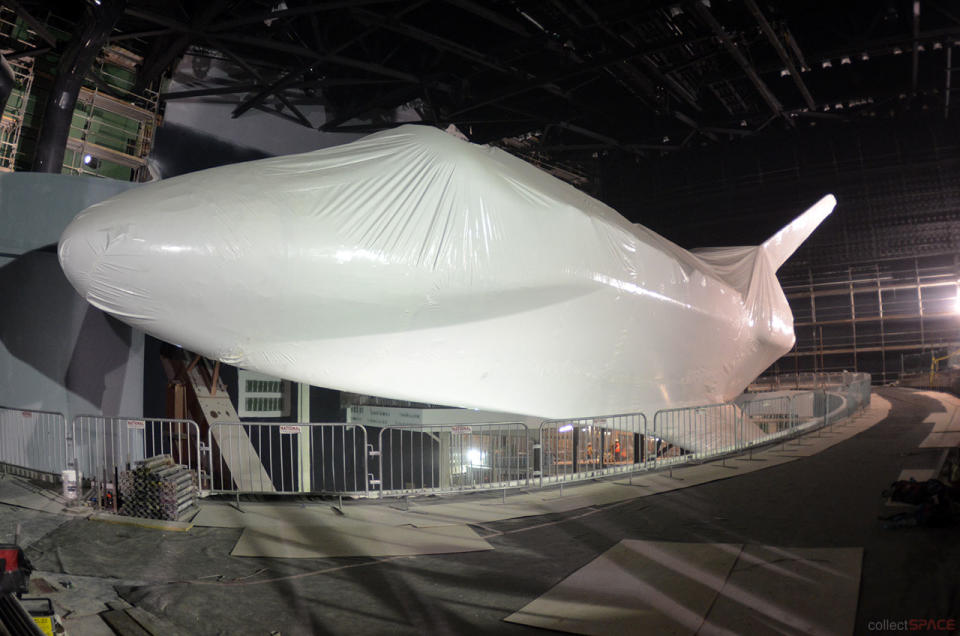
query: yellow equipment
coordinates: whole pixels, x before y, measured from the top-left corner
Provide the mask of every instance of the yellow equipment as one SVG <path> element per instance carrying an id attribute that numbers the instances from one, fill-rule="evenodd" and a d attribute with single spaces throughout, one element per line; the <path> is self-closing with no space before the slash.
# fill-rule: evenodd
<path id="1" fill-rule="evenodd" d="M 930 374 L 930 385 L 933 386 L 935 375 L 939 367 L 939 363 L 952 357 L 952 356 L 960 354 L 960 348 L 941 357 L 931 357 Z"/>

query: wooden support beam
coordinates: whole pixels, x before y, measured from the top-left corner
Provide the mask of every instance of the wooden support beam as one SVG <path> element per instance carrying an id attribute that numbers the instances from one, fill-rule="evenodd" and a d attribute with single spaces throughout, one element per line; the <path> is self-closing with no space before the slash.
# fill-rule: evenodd
<path id="1" fill-rule="evenodd" d="M 221 366 L 221 362 L 218 360 L 215 364 L 212 376 L 212 379 L 210 389 L 210 396 L 212 397 L 216 396 Z"/>

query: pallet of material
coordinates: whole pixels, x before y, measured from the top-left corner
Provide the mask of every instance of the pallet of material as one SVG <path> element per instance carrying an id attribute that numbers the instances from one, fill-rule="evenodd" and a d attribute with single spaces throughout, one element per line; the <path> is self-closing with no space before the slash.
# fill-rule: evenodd
<path id="1" fill-rule="evenodd" d="M 197 487 L 195 474 L 186 467 L 176 464 L 170 455 L 159 455 L 138 462 L 136 467 L 132 470 L 121 472 L 119 476 L 120 505 L 119 514 L 133 517 L 177 521 L 187 518 L 197 510 Z"/>

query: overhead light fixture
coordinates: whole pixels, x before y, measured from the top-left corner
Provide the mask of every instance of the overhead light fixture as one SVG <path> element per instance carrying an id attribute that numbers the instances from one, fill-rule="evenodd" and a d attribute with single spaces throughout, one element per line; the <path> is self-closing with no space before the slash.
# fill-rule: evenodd
<path id="1" fill-rule="evenodd" d="M 847 65 L 852 63 L 851 59 L 849 56 L 845 56 L 841 58 L 841 65 Z"/>
<path id="2" fill-rule="evenodd" d="M 941 42 L 937 41 L 938 42 L 934 42 L 933 47 L 934 50 L 940 50 L 944 47 L 943 46 Z"/>
<path id="3" fill-rule="evenodd" d="M 823 61 L 822 62 L 822 68 L 826 69 L 827 68 L 831 68 L 833 63 L 829 60 L 825 60 Z"/>
<path id="4" fill-rule="evenodd" d="M 860 57 L 861 61 L 868 61 L 870 58 L 869 54 L 867 52 L 863 52 Z"/>
<path id="5" fill-rule="evenodd" d="M 83 158 L 83 163 L 89 165 L 92 161 L 93 157 L 89 154 L 85 154 Z"/>
<path id="6" fill-rule="evenodd" d="M 780 77 L 790 76 L 790 73 L 788 69 L 782 69 L 780 73 Z"/>
<path id="7" fill-rule="evenodd" d="M 917 51 L 920 52 L 925 52 L 926 49 L 925 48 L 923 44 L 918 44 L 917 47 Z"/>
<path id="8" fill-rule="evenodd" d="M 894 47 L 893 52 L 892 50 L 893 55 L 898 55 L 902 54 L 903 50 L 899 47 Z"/>

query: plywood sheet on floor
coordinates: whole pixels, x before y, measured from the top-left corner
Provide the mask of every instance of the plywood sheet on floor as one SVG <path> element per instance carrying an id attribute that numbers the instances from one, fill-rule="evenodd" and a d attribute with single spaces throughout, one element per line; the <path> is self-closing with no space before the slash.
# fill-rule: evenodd
<path id="1" fill-rule="evenodd" d="M 296 525 L 280 522 L 260 527 L 246 527 L 231 553 L 231 556 L 287 558 L 322 558 L 364 556 L 373 557 L 453 553 L 492 550 L 492 546 L 465 525 L 447 526 L 432 528 L 416 528 L 409 526 L 391 526 L 339 518 L 336 523 L 324 525 Z"/>
<path id="2" fill-rule="evenodd" d="M 912 480 L 920 482 L 924 482 L 937 477 L 940 472 L 934 469 L 903 469 L 900 473 L 897 479 L 899 481 L 908 481 Z"/>
<path id="3" fill-rule="evenodd" d="M 718 629 L 735 634 L 749 634 L 757 636 L 768 634 L 825 635 L 853 634 L 859 592 L 862 557 L 862 548 L 783 548 L 747 545 L 743 550 L 707 617 L 702 633 L 711 633 Z"/>
<path id="4" fill-rule="evenodd" d="M 955 432 L 930 433 L 919 445 L 920 448 L 951 448 L 960 446 L 960 431 Z"/>
<path id="5" fill-rule="evenodd" d="M 624 540 L 506 619 L 507 621 L 577 634 L 633 633 L 638 634 L 847 634 L 853 631 L 858 596 L 862 548 L 783 548 L 734 544 L 680 543 Z"/>
<path id="6" fill-rule="evenodd" d="M 725 579 L 733 567 L 741 548 L 738 544 L 679 543 L 624 540 L 565 579 L 545 594 L 504 620 L 511 622 L 572 633 L 597 635 L 621 633 L 676 634 L 694 634 L 701 626 Z"/>
<path id="7" fill-rule="evenodd" d="M 0 479 L 0 503 L 52 513 L 58 513 L 63 511 L 64 507 L 62 500 L 56 495 L 51 492 L 31 486 L 28 482 L 24 482 L 17 478 L 8 477 Z"/>
<path id="8" fill-rule="evenodd" d="M 200 511 L 192 521 L 194 526 L 203 527 L 237 528 L 270 526 L 281 520 L 292 525 L 309 525 L 315 523 L 323 523 L 336 514 L 327 505 L 304 505 L 277 503 L 244 503 L 239 509 L 230 504 L 201 502 Z"/>

